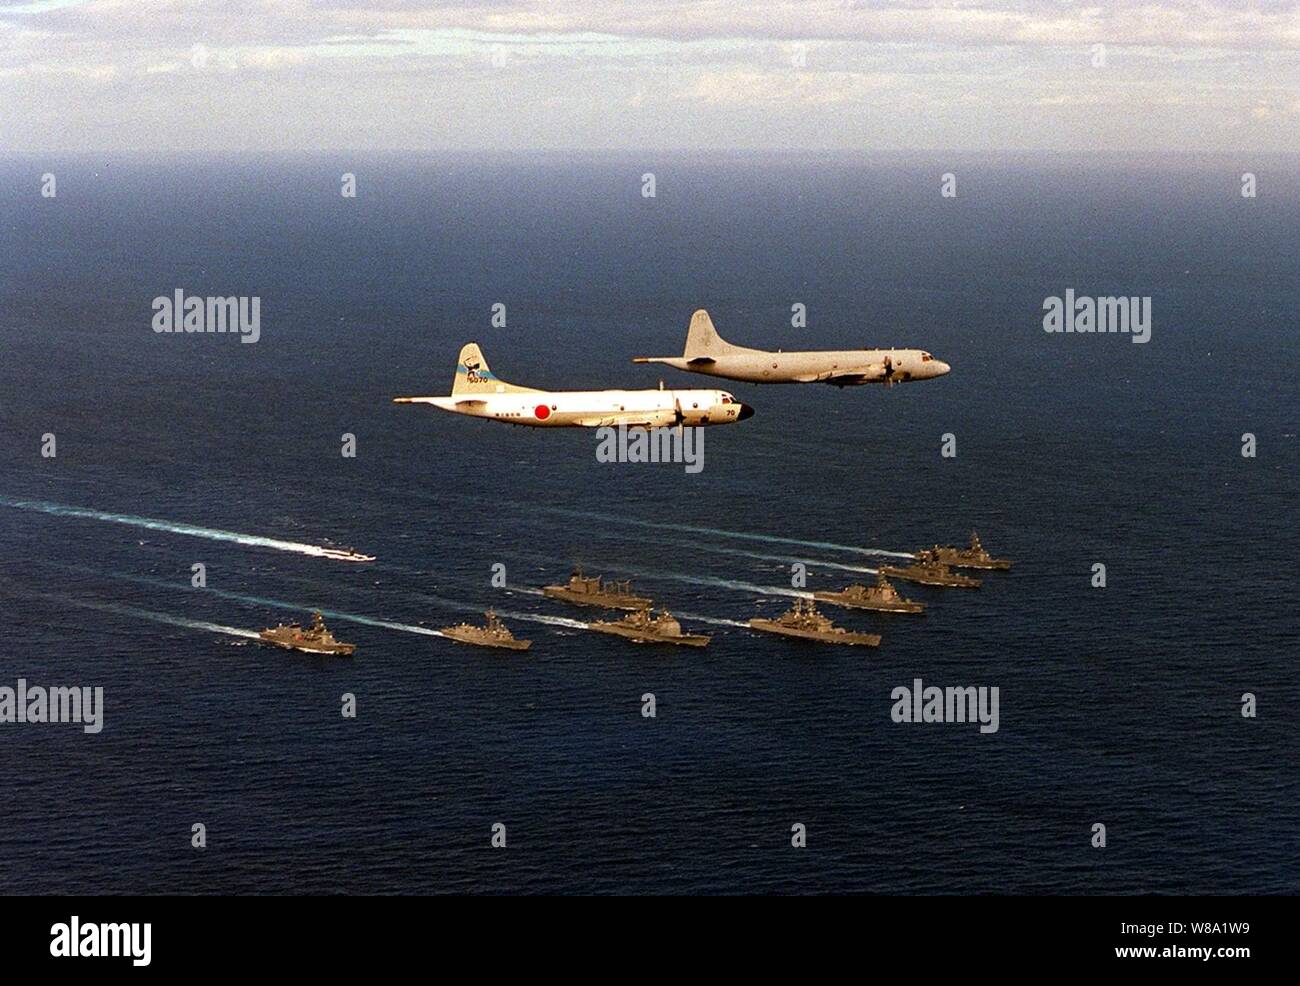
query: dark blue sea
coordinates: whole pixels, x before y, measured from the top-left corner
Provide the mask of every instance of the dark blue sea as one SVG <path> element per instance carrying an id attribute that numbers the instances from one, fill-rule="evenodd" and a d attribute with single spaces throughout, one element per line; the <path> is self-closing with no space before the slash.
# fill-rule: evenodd
<path id="1" fill-rule="evenodd" d="M 933 156 L 416 156 L 9 158 L 0 167 L 0 683 L 103 686 L 104 728 L 0 723 L 0 890 L 10 893 L 1293 893 L 1300 888 L 1297 567 L 1300 168 L 1291 160 Z M 592 431 L 518 429 L 389 401 L 394 395 L 448 393 L 459 346 L 475 340 L 501 378 L 542 388 L 721 386 L 758 409 L 752 420 L 705 432 L 705 468 L 596 461 Z M 743 621 L 786 608 L 793 561 L 807 564 L 809 589 L 841 588 L 895 553 L 970 536 L 1016 563 L 974 591 L 904 587 L 930 607 L 920 619 L 827 608 L 838 623 L 883 634 L 878 650 L 805 646 L 750 633 Z M 631 356 L 678 354 L 692 310 L 704 306 L 729 341 L 773 348 L 920 347 L 953 364 L 949 377 L 896 387 L 752 386 L 630 364 Z M 595 616 L 534 594 L 576 566 L 633 582 L 713 641 L 704 651 L 639 647 L 558 622 Z M 151 299 L 176 291 L 261 298 L 261 339 L 153 333 Z M 1043 332 L 1043 300 L 1066 291 L 1152 298 L 1152 340 Z M 891 691 L 921 678 L 926 685 L 999 687 L 1001 728 L 893 722 Z M 239 636 L 319 609 L 358 653 L 350 661 L 287 653 Z M 534 646 L 526 655 L 469 648 L 417 631 L 476 617 L 491 604 Z M 371 553 L 368 565 L 334 560 L 256 538 Z M 1240 196 L 1242 171 L 1258 174 L 1258 198 Z M 341 173 L 357 174 L 357 198 L 340 196 Z M 942 173 L 957 174 L 957 198 L 940 196 Z M 807 306 L 807 328 L 791 327 L 792 305 Z M 191 587 L 193 564 L 206 565 L 207 588 Z M 56 198 L 39 195 L 45 172 L 57 177 Z M 807 848 L 790 846 L 795 823 L 807 826 Z M 356 695 L 356 719 L 341 716 L 343 693 Z M 506 826 L 506 848 L 490 847 L 493 824 Z"/>

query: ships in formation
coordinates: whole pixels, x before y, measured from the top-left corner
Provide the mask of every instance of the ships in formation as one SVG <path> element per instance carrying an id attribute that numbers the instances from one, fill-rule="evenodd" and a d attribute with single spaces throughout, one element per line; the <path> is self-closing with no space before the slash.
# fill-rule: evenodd
<path id="1" fill-rule="evenodd" d="M 755 631 L 816 643 L 875 647 L 881 643 L 881 635 L 838 626 L 816 608 L 818 603 L 890 614 L 924 614 L 926 604 L 903 597 L 887 577 L 938 587 L 980 588 L 981 581 L 956 569 L 1003 571 L 1011 569 L 1011 561 L 992 557 L 973 531 L 969 547 L 936 546 L 918 551 L 910 565 L 880 566 L 874 585 L 856 583 L 835 591 L 817 591 L 796 598 L 792 608 L 777 617 L 754 617 L 747 625 Z M 541 591 L 546 597 L 573 605 L 626 613 L 620 618 L 587 622 L 585 629 L 637 643 L 695 647 L 708 646 L 710 636 L 689 632 L 665 609 L 655 615 L 653 598 L 636 594 L 630 582 L 586 575 L 579 567 L 564 584 L 544 586 Z M 259 640 L 274 646 L 318 655 L 353 656 L 355 645 L 337 640 L 325 626 L 319 610 L 308 627 L 285 623 L 260 631 Z M 454 642 L 483 647 L 518 651 L 527 650 L 533 641 L 517 639 L 491 608 L 487 610 L 483 626 L 465 622 L 441 628 L 438 632 Z"/>

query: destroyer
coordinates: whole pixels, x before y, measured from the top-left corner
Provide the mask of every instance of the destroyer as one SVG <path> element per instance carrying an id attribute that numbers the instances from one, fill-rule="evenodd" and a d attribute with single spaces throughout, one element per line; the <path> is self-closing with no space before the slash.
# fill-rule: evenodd
<path id="1" fill-rule="evenodd" d="M 774 620 L 761 618 L 750 619 L 751 628 L 758 630 L 796 638 L 828 643 L 877 647 L 882 640 L 879 634 L 853 632 L 834 625 L 831 620 L 818 612 L 812 600 L 796 599 L 794 606 L 780 617 Z"/>
<path id="2" fill-rule="evenodd" d="M 603 580 L 600 576 L 587 578 L 579 567 L 570 578 L 566 586 L 554 585 L 542 587 L 547 596 L 575 604 L 634 611 L 651 607 L 653 600 L 637 596 L 632 593 L 630 581 Z"/>
<path id="3" fill-rule="evenodd" d="M 324 625 L 321 611 L 314 611 L 311 627 L 305 628 L 295 623 L 286 625 L 280 624 L 273 628 L 264 629 L 258 636 L 264 642 L 287 649 L 325 655 L 352 656 L 356 645 L 338 641 Z"/>
<path id="4" fill-rule="evenodd" d="M 653 616 L 649 607 L 635 611 L 626 618 L 614 621 L 589 623 L 589 630 L 621 636 L 638 643 L 659 643 L 703 647 L 710 643 L 710 636 L 684 634 L 680 623 L 666 611 L 662 611 L 658 617 Z"/>
<path id="5" fill-rule="evenodd" d="M 866 609 L 883 612 L 904 613 L 923 613 L 926 604 L 903 598 L 883 574 L 878 574 L 875 585 L 869 587 L 861 584 L 853 584 L 838 592 L 820 591 L 813 594 L 815 599 L 846 607 Z"/>
<path id="6" fill-rule="evenodd" d="M 442 628 L 440 632 L 454 641 L 479 646 L 517 650 L 527 650 L 533 641 L 516 639 L 509 630 L 498 618 L 493 609 L 488 609 L 485 614 L 485 626 L 481 627 L 466 623 Z"/>
<path id="7" fill-rule="evenodd" d="M 880 573 L 901 579 L 926 585 L 950 587 L 979 588 L 981 583 L 978 579 L 955 572 L 946 564 L 939 560 L 933 550 L 924 550 L 917 553 L 915 563 L 906 567 L 880 566 Z"/>
<path id="8" fill-rule="evenodd" d="M 952 567 L 991 570 L 1008 570 L 1013 566 L 1010 560 L 993 558 L 982 545 L 976 532 L 972 530 L 969 548 L 961 549 L 951 546 L 935 546 L 930 552 L 938 560 Z"/>

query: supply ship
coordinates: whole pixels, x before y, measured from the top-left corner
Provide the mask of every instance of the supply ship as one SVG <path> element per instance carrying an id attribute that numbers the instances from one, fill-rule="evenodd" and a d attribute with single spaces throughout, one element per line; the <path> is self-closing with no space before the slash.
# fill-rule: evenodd
<path id="1" fill-rule="evenodd" d="M 550 597 L 578 605 L 592 606 L 633 611 L 648 608 L 653 604 L 651 599 L 633 594 L 630 581 L 602 580 L 601 576 L 587 577 L 579 567 L 565 585 L 543 586 L 543 593 Z"/>

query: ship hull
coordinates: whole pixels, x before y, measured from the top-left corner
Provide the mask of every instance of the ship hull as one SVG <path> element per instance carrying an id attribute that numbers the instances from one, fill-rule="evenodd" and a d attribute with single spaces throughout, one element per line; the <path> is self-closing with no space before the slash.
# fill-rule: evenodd
<path id="1" fill-rule="evenodd" d="M 890 613 L 922 614 L 926 604 L 913 601 L 894 603 L 870 602 L 860 600 L 837 593 L 823 592 L 815 592 L 813 595 L 815 600 L 843 607 Z"/>
<path id="2" fill-rule="evenodd" d="M 962 576 L 951 576 L 947 578 L 939 578 L 918 573 L 912 573 L 905 569 L 884 566 L 879 570 L 884 574 L 891 577 L 924 585 L 940 587 L 952 587 L 978 589 L 981 584 L 979 580 Z"/>
<path id="3" fill-rule="evenodd" d="M 294 643 L 259 634 L 259 641 L 283 649 L 318 655 L 331 656 L 342 656 L 349 657 L 353 655 L 355 648 L 354 644 L 341 644 L 330 647 L 324 647 Z"/>
<path id="4" fill-rule="evenodd" d="M 883 638 L 877 634 L 858 633 L 849 631 L 837 634 L 829 634 L 786 627 L 774 621 L 757 618 L 750 620 L 749 624 L 752 629 L 801 640 L 820 643 L 877 647 Z"/>
<path id="5" fill-rule="evenodd" d="M 632 611 L 648 608 L 654 601 L 648 598 L 607 594 L 598 594 L 576 593 L 564 587 L 546 586 L 542 591 L 546 596 L 576 605 Z"/>
<path id="6" fill-rule="evenodd" d="M 940 560 L 952 567 L 959 568 L 985 570 L 996 570 L 1003 571 L 1012 569 L 1012 561 L 1004 559 L 974 560 L 942 557 Z"/>
<path id="7" fill-rule="evenodd" d="M 455 642 L 472 646 L 520 651 L 527 650 L 531 646 L 532 640 L 489 640 L 463 635 L 450 628 L 445 628 L 439 631 L 447 638 Z"/>
<path id="8" fill-rule="evenodd" d="M 637 643 L 656 644 L 665 644 L 696 647 L 705 647 L 710 641 L 711 637 L 700 635 L 665 636 L 646 634 L 642 632 L 618 626 L 595 624 L 590 624 L 589 629 L 596 632 L 622 637 Z"/>

